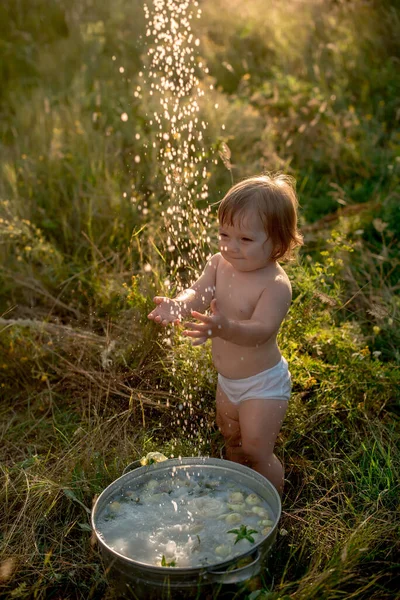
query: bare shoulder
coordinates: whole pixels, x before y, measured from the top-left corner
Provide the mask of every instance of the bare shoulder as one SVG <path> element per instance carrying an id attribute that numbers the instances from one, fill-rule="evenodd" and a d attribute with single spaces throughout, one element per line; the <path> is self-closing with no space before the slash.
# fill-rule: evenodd
<path id="1" fill-rule="evenodd" d="M 268 269 L 263 282 L 262 291 L 252 318 L 256 320 L 266 320 L 278 330 L 290 307 L 292 296 L 292 291 L 290 281 L 287 275 L 280 265 L 277 264 Z"/>
<path id="2" fill-rule="evenodd" d="M 262 295 L 270 298 L 273 297 L 282 301 L 286 304 L 290 304 L 292 297 L 292 287 L 288 276 L 282 267 L 277 263 L 269 272 L 267 278 L 265 287 Z"/>
<path id="3" fill-rule="evenodd" d="M 205 268 L 208 269 L 212 268 L 216 271 L 217 270 L 221 260 L 221 253 L 217 253 L 213 255 L 208 261 Z"/>
<path id="4" fill-rule="evenodd" d="M 282 292 L 286 289 L 289 294 L 290 292 L 290 297 L 292 294 L 292 287 L 289 278 L 287 274 L 282 267 L 278 264 L 277 265 L 276 273 L 274 278 L 274 282 L 282 291 Z"/>
<path id="5" fill-rule="evenodd" d="M 209 258 L 204 269 L 199 281 L 203 281 L 207 280 L 209 282 L 213 281 L 215 283 L 219 262 L 220 264 L 221 254 L 219 253 L 214 255 L 210 258 Z"/>

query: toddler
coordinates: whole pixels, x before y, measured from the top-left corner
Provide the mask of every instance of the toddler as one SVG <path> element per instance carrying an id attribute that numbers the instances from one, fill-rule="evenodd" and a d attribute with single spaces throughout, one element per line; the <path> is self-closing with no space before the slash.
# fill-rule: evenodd
<path id="1" fill-rule="evenodd" d="M 282 495 L 284 476 L 283 466 L 274 453 L 274 447 L 286 412 L 291 389 L 291 379 L 287 362 L 281 355 L 277 342 L 277 334 L 291 303 L 291 287 L 289 279 L 278 261 L 289 258 L 294 248 L 303 243 L 297 228 L 297 199 L 292 178 L 282 174 L 251 177 L 233 186 L 220 203 L 218 211 L 219 229 L 219 252 L 210 259 L 199 279 L 175 298 L 155 297 L 156 308 L 147 316 L 163 326 L 180 323 L 184 317 L 192 316 L 194 321 L 185 323 L 184 335 L 192 339 L 193 345 L 199 345 L 211 338 L 213 362 L 218 372 L 216 399 L 217 423 L 225 439 L 227 459 L 251 466 L 267 478 Z M 210 314 L 203 313 L 209 307 Z"/>

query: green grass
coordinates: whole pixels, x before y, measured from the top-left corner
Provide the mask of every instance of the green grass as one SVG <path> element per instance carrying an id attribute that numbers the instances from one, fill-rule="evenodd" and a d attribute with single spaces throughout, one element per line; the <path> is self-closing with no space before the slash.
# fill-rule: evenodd
<path id="1" fill-rule="evenodd" d="M 9 599 L 114 598 L 89 528 L 88 511 L 97 495 L 132 461 L 155 449 L 173 456 L 223 455 L 223 442 L 215 424 L 214 394 L 216 377 L 208 347 L 192 348 L 175 332 L 161 332 L 146 317 L 154 294 L 167 289 L 166 278 L 174 279 L 180 269 L 170 270 L 168 244 L 161 214 L 170 202 L 163 186 L 165 173 L 157 158 L 156 131 L 147 114 L 156 104 L 134 95 L 146 57 L 145 20 L 141 1 L 9 1 L 1 6 L 0 86 L 0 465 L 1 472 L 0 597 Z M 400 380 L 399 223 L 400 140 L 397 124 L 400 81 L 396 71 L 400 34 L 400 14 L 394 2 L 383 2 L 284 3 L 246 2 L 202 1 L 203 18 L 192 24 L 200 40 L 200 57 L 210 68 L 199 83 L 206 92 L 199 117 L 208 122 L 205 138 L 210 202 L 217 203 L 234 180 L 265 169 L 289 171 L 297 180 L 305 244 L 297 261 L 287 267 L 295 298 L 280 335 L 280 347 L 290 363 L 294 385 L 291 403 L 279 438 L 278 453 L 286 465 L 286 483 L 280 532 L 264 577 L 238 588 L 215 591 L 215 597 L 248 600 L 392 600 L 398 593 L 399 399 Z M 189 280 L 194 274 L 187 270 L 180 275 Z"/>

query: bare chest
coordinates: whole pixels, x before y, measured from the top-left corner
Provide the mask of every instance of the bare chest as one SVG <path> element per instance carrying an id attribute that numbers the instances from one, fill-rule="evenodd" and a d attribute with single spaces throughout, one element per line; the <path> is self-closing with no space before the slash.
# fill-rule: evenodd
<path id="1" fill-rule="evenodd" d="M 246 274 L 237 274 L 228 269 L 221 269 L 217 276 L 216 285 L 216 297 L 219 308 L 228 318 L 240 320 L 246 320 L 251 318 L 258 301 L 266 285 L 265 279 Z"/>

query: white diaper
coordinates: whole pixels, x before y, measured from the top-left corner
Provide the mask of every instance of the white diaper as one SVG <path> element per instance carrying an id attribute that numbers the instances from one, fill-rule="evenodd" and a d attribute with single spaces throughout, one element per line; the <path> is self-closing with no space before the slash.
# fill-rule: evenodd
<path id="1" fill-rule="evenodd" d="M 281 356 L 281 360 L 273 367 L 253 376 L 241 379 L 229 379 L 218 373 L 218 383 L 233 404 L 238 404 L 247 399 L 274 399 L 284 401 L 289 401 L 291 390 L 291 376 L 288 367 L 287 361 Z"/>

